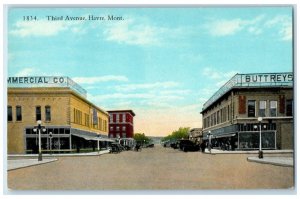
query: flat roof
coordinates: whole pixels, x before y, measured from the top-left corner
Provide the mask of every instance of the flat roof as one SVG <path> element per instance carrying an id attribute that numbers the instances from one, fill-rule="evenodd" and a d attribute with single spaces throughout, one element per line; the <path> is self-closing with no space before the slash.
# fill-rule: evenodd
<path id="1" fill-rule="evenodd" d="M 219 99 L 225 94 L 234 88 L 264 88 L 285 87 L 293 87 L 293 73 L 291 72 L 286 72 L 284 73 L 258 73 L 240 74 L 236 74 L 208 99 L 203 105 L 202 112 Z"/>
<path id="2" fill-rule="evenodd" d="M 134 117 L 135 115 L 135 113 L 131 110 L 110 110 L 106 112 L 110 113 L 114 113 L 125 112 L 130 112 Z"/>
<path id="3" fill-rule="evenodd" d="M 87 96 L 87 91 L 84 89 L 70 78 L 66 76 L 28 76 L 24 77 L 8 77 L 7 82 L 8 89 L 9 88 L 30 88 L 43 87 L 50 88 L 52 87 L 69 88 L 71 89 L 80 95 L 86 98 Z"/>

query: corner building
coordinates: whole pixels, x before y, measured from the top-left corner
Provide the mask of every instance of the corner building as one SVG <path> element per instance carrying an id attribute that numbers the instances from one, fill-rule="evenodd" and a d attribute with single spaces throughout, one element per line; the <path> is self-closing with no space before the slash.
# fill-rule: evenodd
<path id="1" fill-rule="evenodd" d="M 108 110 L 109 116 L 109 138 L 133 138 L 134 134 L 134 127 L 133 118 L 135 115 L 135 113 L 131 110 L 110 110 L 109 112 Z"/>
<path id="2" fill-rule="evenodd" d="M 99 139 L 103 145 L 107 141 L 108 125 L 108 120 L 109 116 L 107 112 L 92 103 L 86 99 L 86 91 L 68 77 L 8 77 L 8 99 L 7 116 L 8 122 L 7 126 L 8 130 L 7 134 L 8 154 L 27 153 L 37 153 L 38 147 L 38 133 L 34 131 L 37 125 L 38 120 L 42 120 L 42 126 L 47 130 L 41 133 L 42 153 L 57 152 L 78 152 L 89 149 L 93 150 L 97 149 L 97 143 Z"/>
<path id="3" fill-rule="evenodd" d="M 259 133 L 261 128 L 262 142 L 262 149 L 294 149 L 294 140 L 293 99 L 293 73 L 260 73 L 256 74 L 237 74 L 233 77 L 212 96 L 203 106 L 201 113 L 203 117 L 203 139 L 207 141 L 210 133 L 212 146 L 222 148 L 226 147 L 227 150 L 255 150 L 259 148 Z M 258 117 L 262 118 L 261 122 L 258 121 Z"/>

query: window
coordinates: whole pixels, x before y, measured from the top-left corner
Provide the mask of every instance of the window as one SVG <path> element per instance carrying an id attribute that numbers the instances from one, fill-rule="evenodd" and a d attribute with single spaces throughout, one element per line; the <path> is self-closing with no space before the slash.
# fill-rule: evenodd
<path id="1" fill-rule="evenodd" d="M 7 114 L 7 119 L 8 121 L 12 121 L 13 120 L 12 113 L 12 107 L 10 106 L 8 106 L 7 112 L 8 116 Z"/>
<path id="2" fill-rule="evenodd" d="M 45 109 L 45 121 L 51 121 L 51 107 L 50 106 L 46 106 Z"/>
<path id="3" fill-rule="evenodd" d="M 122 129 L 122 131 L 126 131 L 126 126 L 123 126 Z"/>
<path id="4" fill-rule="evenodd" d="M 261 117 L 265 117 L 266 115 L 266 101 L 260 101 L 259 104 L 259 116 Z"/>
<path id="5" fill-rule="evenodd" d="M 277 101 L 270 101 L 270 116 L 272 117 L 276 117 L 277 115 Z"/>
<path id="6" fill-rule="evenodd" d="M 119 115 L 119 114 L 116 114 L 116 122 L 119 123 L 119 118 L 120 120 Z"/>
<path id="7" fill-rule="evenodd" d="M 118 125 L 116 128 L 116 131 L 120 131 L 120 127 Z"/>
<path id="8" fill-rule="evenodd" d="M 113 126 L 111 126 L 110 129 L 110 131 L 113 131 Z"/>
<path id="9" fill-rule="evenodd" d="M 21 106 L 16 106 L 16 121 L 22 121 L 22 111 Z"/>
<path id="10" fill-rule="evenodd" d="M 113 123 L 113 114 L 110 114 L 109 117 L 109 118 L 110 121 L 108 122 Z"/>
<path id="11" fill-rule="evenodd" d="M 255 100 L 249 100 L 248 103 L 248 117 L 255 117 Z"/>
<path id="12" fill-rule="evenodd" d="M 42 107 L 38 106 L 36 108 L 36 121 L 41 120 L 41 108 Z"/>
<path id="13" fill-rule="evenodd" d="M 126 114 L 123 114 L 123 119 L 122 120 L 124 124 L 126 121 Z"/>
<path id="14" fill-rule="evenodd" d="M 286 103 L 286 115 L 289 116 L 293 116 L 293 100 L 287 100 Z"/>

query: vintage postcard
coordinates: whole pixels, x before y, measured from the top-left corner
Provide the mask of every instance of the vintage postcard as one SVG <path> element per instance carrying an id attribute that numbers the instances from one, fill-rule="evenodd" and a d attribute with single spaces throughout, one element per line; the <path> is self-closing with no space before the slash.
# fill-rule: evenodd
<path id="1" fill-rule="evenodd" d="M 235 191 L 242 190 L 256 191 L 281 190 L 290 194 L 295 192 L 294 131 L 294 18 L 296 10 L 293 5 L 277 6 L 216 6 L 106 6 L 18 6 L 6 5 L 6 58 L 7 75 L 4 79 L 7 90 L 7 117 L 7 177 L 6 188 L 8 192 L 25 191 L 65 191 L 69 190 L 94 191 L 194 191 L 227 190 Z"/>

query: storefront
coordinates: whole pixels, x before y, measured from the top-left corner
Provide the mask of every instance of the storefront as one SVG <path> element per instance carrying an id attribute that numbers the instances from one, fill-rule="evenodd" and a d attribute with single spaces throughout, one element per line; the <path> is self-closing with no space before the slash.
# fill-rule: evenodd
<path id="1" fill-rule="evenodd" d="M 8 153 L 12 154 L 25 153 L 37 153 L 38 147 L 38 139 L 37 122 L 40 121 L 43 129 L 41 132 L 41 147 L 43 153 L 59 153 L 93 151 L 106 147 L 107 143 L 113 141 L 108 138 L 108 128 L 109 114 L 105 111 L 92 103 L 86 98 L 86 91 L 68 77 L 49 77 L 12 77 L 8 78 L 8 95 L 7 118 L 8 122 L 7 127 L 7 133 Z"/>

